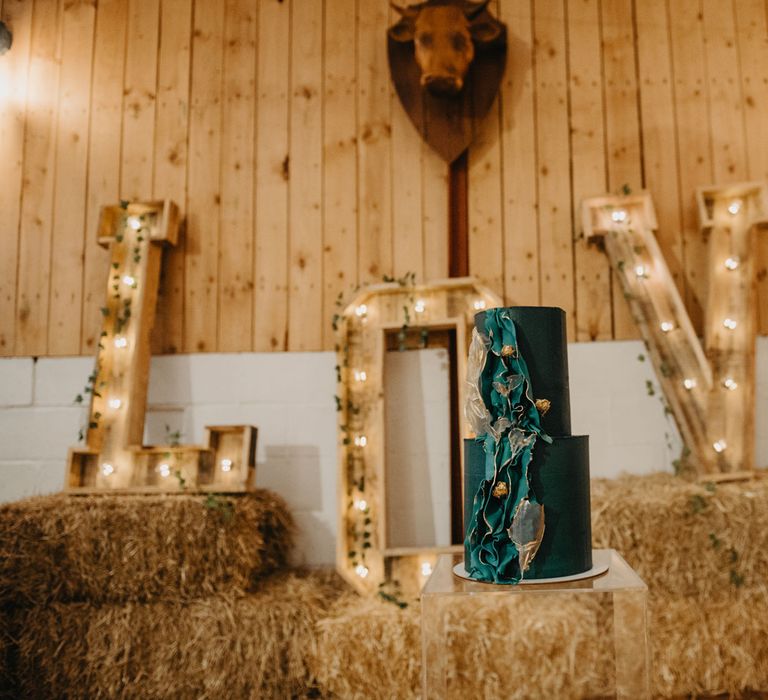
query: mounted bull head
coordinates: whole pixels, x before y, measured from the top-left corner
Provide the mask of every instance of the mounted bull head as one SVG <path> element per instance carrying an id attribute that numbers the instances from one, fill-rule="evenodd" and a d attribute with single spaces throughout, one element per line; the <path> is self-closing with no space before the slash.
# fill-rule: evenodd
<path id="1" fill-rule="evenodd" d="M 415 42 L 415 59 L 421 71 L 420 85 L 436 95 L 455 95 L 462 90 L 469 67 L 475 55 L 475 46 L 491 45 L 503 35 L 504 26 L 485 11 L 490 0 L 475 3 L 468 0 L 429 0 L 402 8 L 392 3 L 392 6 L 402 18 L 388 30 L 389 37 L 397 43 Z"/>

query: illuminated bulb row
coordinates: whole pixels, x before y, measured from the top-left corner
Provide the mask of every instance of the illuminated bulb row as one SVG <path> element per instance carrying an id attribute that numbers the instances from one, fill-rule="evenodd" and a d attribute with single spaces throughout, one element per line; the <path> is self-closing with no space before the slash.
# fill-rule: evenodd
<path id="1" fill-rule="evenodd" d="M 129 227 L 136 231 L 140 230 L 142 228 L 142 224 L 139 216 L 129 216 L 127 219 L 127 223 Z"/>
<path id="2" fill-rule="evenodd" d="M 414 305 L 414 311 L 417 313 L 423 313 L 425 310 L 426 304 L 424 300 L 417 300 Z"/>
<path id="3" fill-rule="evenodd" d="M 727 269 L 731 271 L 735 270 L 739 267 L 740 261 L 739 256 L 732 256 L 734 257 L 729 257 L 724 261 L 724 265 Z"/>
<path id="4" fill-rule="evenodd" d="M 365 447 L 367 444 L 367 437 L 364 435 L 359 435 L 354 438 L 354 444 L 359 447 Z"/>
<path id="5" fill-rule="evenodd" d="M 731 391 L 735 390 L 739 387 L 737 383 L 732 377 L 727 377 L 722 383 L 725 388 Z"/>
<path id="6" fill-rule="evenodd" d="M 736 320 L 729 318 L 725 318 L 723 321 L 723 325 L 726 329 L 733 330 L 737 327 L 738 324 Z"/>
<path id="7" fill-rule="evenodd" d="M 104 476 L 108 476 L 112 474 L 114 472 L 114 468 L 112 464 L 106 462 L 102 464 L 101 469 L 102 473 Z"/>
<path id="8" fill-rule="evenodd" d="M 360 382 L 365 382 L 367 379 L 367 374 L 365 370 L 354 370 L 353 374 L 355 381 Z"/>
<path id="9" fill-rule="evenodd" d="M 355 501 L 354 506 L 358 511 L 364 512 L 368 509 L 368 505 L 367 501 L 363 499 L 360 499 Z"/>
<path id="10" fill-rule="evenodd" d="M 742 204 L 742 200 L 733 200 L 728 206 L 728 210 L 730 214 L 734 215 L 738 214 L 741 209 Z"/>
<path id="11" fill-rule="evenodd" d="M 697 383 L 695 379 L 691 378 L 685 378 L 683 381 L 684 388 L 689 391 L 696 387 Z"/>
<path id="12" fill-rule="evenodd" d="M 674 329 L 674 323 L 670 321 L 664 321 L 660 323 L 660 328 L 662 332 L 667 333 Z"/>
<path id="13" fill-rule="evenodd" d="M 638 278 L 643 278 L 647 276 L 647 267 L 643 265 L 637 265 L 635 268 L 635 273 Z"/>
<path id="14" fill-rule="evenodd" d="M 134 277 L 127 274 L 123 276 L 122 280 L 124 284 L 130 287 L 133 287 L 136 283 L 136 281 Z"/>
<path id="15" fill-rule="evenodd" d="M 476 299 L 473 304 L 474 309 L 479 311 L 484 309 L 486 308 L 486 304 L 485 300 L 481 299 Z"/>
<path id="16" fill-rule="evenodd" d="M 622 223 L 626 221 L 628 216 L 626 211 L 622 209 L 612 211 L 611 216 L 612 221 L 616 223 Z"/>
<path id="17" fill-rule="evenodd" d="M 368 568 L 361 564 L 360 564 L 355 567 L 355 572 L 359 577 L 363 578 L 367 577 L 367 576 L 369 572 Z"/>
<path id="18" fill-rule="evenodd" d="M 718 453 L 722 453 L 726 449 L 727 445 L 726 441 L 723 439 L 718 439 L 713 445 L 713 449 Z"/>
<path id="19" fill-rule="evenodd" d="M 421 563 L 421 574 L 424 578 L 430 576 L 433 570 L 432 566 L 430 562 L 425 561 Z"/>
<path id="20" fill-rule="evenodd" d="M 161 477 L 165 478 L 170 475 L 170 467 L 167 463 L 163 463 L 158 466 L 157 470 L 161 476 Z"/>
<path id="21" fill-rule="evenodd" d="M 366 304 L 361 304 L 355 308 L 355 314 L 359 317 L 364 317 L 367 313 L 368 309 Z"/>
<path id="22" fill-rule="evenodd" d="M 116 398 L 112 398 L 108 400 L 108 404 L 110 408 L 114 409 L 118 409 L 121 407 L 122 403 L 120 399 Z"/>
<path id="23" fill-rule="evenodd" d="M 231 471 L 231 470 L 233 463 L 231 459 L 225 459 L 227 458 L 220 460 L 220 465 L 221 469 L 223 472 L 227 472 Z"/>
<path id="24" fill-rule="evenodd" d="M 128 345 L 128 339 L 123 336 L 117 336 L 114 340 L 114 346 L 119 349 L 125 349 Z"/>

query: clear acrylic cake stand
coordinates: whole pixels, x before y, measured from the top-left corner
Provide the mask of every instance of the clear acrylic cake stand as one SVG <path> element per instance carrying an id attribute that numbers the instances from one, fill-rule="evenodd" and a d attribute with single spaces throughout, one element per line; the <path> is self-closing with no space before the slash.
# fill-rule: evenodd
<path id="1" fill-rule="evenodd" d="M 603 696 L 635 700 L 650 698 L 650 671 L 647 620 L 647 585 L 614 549 L 593 550 L 593 560 L 608 562 L 608 571 L 596 577 L 572 581 L 519 586 L 486 584 L 459 578 L 452 571 L 463 558 L 459 554 L 440 555 L 431 576 L 422 591 L 422 687 L 424 700 L 457 698 L 556 697 Z"/>

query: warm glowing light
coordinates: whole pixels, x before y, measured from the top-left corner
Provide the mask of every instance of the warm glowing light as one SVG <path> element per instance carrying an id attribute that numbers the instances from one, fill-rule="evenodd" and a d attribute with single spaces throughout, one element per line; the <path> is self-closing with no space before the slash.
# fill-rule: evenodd
<path id="1" fill-rule="evenodd" d="M 647 270 L 646 266 L 642 265 L 637 265 L 635 268 L 635 273 L 638 278 L 642 278 L 647 276 Z"/>
<path id="2" fill-rule="evenodd" d="M 736 320 L 729 318 L 727 318 L 723 320 L 723 326 L 728 329 L 730 330 L 734 330 L 737 326 L 737 321 L 734 321 Z"/>
<path id="3" fill-rule="evenodd" d="M 122 403 L 120 399 L 116 398 L 112 398 L 108 400 L 108 404 L 110 408 L 114 409 L 118 409 L 121 407 Z"/>
<path id="4" fill-rule="evenodd" d="M 222 471 L 224 472 L 228 472 L 231 470 L 233 463 L 231 459 L 225 459 L 227 458 L 220 460 L 220 466 Z"/>
<path id="5" fill-rule="evenodd" d="M 114 346 L 119 349 L 126 348 L 128 344 L 127 339 L 123 336 L 117 336 L 114 340 Z"/>
<path id="6" fill-rule="evenodd" d="M 367 444 L 367 437 L 364 435 L 360 435 L 355 437 L 354 441 L 355 445 L 361 447 L 365 447 Z"/>
<path id="7" fill-rule="evenodd" d="M 414 305 L 414 309 L 416 313 L 423 313 L 425 310 L 426 305 L 424 300 L 417 300 Z"/>
<path id="8" fill-rule="evenodd" d="M 140 217 L 136 216 L 128 216 L 127 221 L 128 225 L 134 230 L 138 231 L 142 226 L 141 222 Z"/>
<path id="9" fill-rule="evenodd" d="M 686 389 L 690 391 L 691 390 L 697 386 L 697 383 L 695 379 L 691 378 L 687 378 L 683 380 L 683 384 L 685 388 Z"/>
<path id="10" fill-rule="evenodd" d="M 360 564 L 355 567 L 355 572 L 359 577 L 363 578 L 367 577 L 367 576 L 369 572 L 368 568 L 361 564 Z"/>
<path id="11" fill-rule="evenodd" d="M 670 321 L 664 321 L 660 323 L 660 328 L 662 332 L 667 333 L 673 329 L 674 327 L 674 323 Z"/>
<path id="12" fill-rule="evenodd" d="M 727 389 L 732 391 L 738 389 L 738 384 L 732 377 L 728 377 L 723 380 L 723 386 Z"/>
<path id="13" fill-rule="evenodd" d="M 741 209 L 742 204 L 742 200 L 733 200 L 728 206 L 728 210 L 730 214 L 734 215 L 738 214 Z"/>
<path id="14" fill-rule="evenodd" d="M 481 299 L 478 299 L 473 302 L 474 309 L 479 311 L 484 309 L 486 308 L 486 304 L 485 300 Z"/>
<path id="15" fill-rule="evenodd" d="M 158 466 L 157 470 L 164 479 L 170 475 L 170 467 L 167 463 L 163 463 Z"/>
<path id="16" fill-rule="evenodd" d="M 354 377 L 355 381 L 361 382 L 365 382 L 367 379 L 367 374 L 365 370 L 355 370 L 354 373 Z"/>
<path id="17" fill-rule="evenodd" d="M 432 566 L 430 562 L 425 561 L 421 563 L 421 573 L 423 577 L 427 577 L 431 575 L 432 571 Z"/>
<path id="18" fill-rule="evenodd" d="M 359 317 L 362 317 L 366 315 L 368 309 L 366 304 L 362 304 L 358 306 L 357 306 L 355 310 L 355 314 Z"/>
<path id="19" fill-rule="evenodd" d="M 135 278 L 129 275 L 125 275 L 122 279 L 123 283 L 130 287 L 133 287 L 136 283 Z"/>
<path id="20" fill-rule="evenodd" d="M 727 445 L 726 441 L 722 439 L 720 439 L 713 443 L 713 447 L 716 452 L 721 453 L 726 449 Z"/>
<path id="21" fill-rule="evenodd" d="M 734 256 L 726 259 L 723 265 L 729 270 L 735 270 L 739 267 L 740 261 L 739 257 Z"/>
<path id="22" fill-rule="evenodd" d="M 114 468 L 112 464 L 108 463 L 103 463 L 101 467 L 101 472 L 102 470 L 103 475 L 107 476 L 111 475 L 114 471 Z"/>
<path id="23" fill-rule="evenodd" d="M 618 210 L 614 210 L 611 214 L 611 218 L 614 222 L 619 223 L 624 223 L 627 219 L 627 212 L 622 209 Z"/>
<path id="24" fill-rule="evenodd" d="M 368 509 L 368 504 L 366 500 L 362 499 L 355 501 L 355 508 L 362 512 L 363 512 Z"/>

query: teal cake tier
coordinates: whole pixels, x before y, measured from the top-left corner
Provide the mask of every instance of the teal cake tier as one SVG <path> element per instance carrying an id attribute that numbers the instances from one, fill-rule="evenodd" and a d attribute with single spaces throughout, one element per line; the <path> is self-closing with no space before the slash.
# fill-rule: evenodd
<path id="1" fill-rule="evenodd" d="M 516 326 L 519 350 L 527 365 L 536 399 L 546 399 L 550 401 L 550 408 L 541 418 L 542 431 L 551 436 L 566 436 L 571 434 L 569 383 L 566 336 L 566 315 L 562 309 L 555 307 L 531 307 L 521 306 L 504 309 Z M 479 332 L 485 333 L 485 317 L 488 312 L 484 311 L 475 315 L 475 325 Z"/>
<path id="2" fill-rule="evenodd" d="M 541 545 L 525 576 L 526 580 L 568 576 L 588 571 L 592 566 L 589 459 L 588 436 L 555 437 L 550 445 L 539 439 L 535 447 L 530 472 L 531 489 L 545 509 L 545 528 Z M 482 444 L 474 439 L 466 439 L 465 446 L 464 499 L 465 531 L 468 514 L 472 512 L 472 501 L 485 475 L 485 456 Z M 465 564 L 469 559 L 469 551 L 465 544 Z"/>

